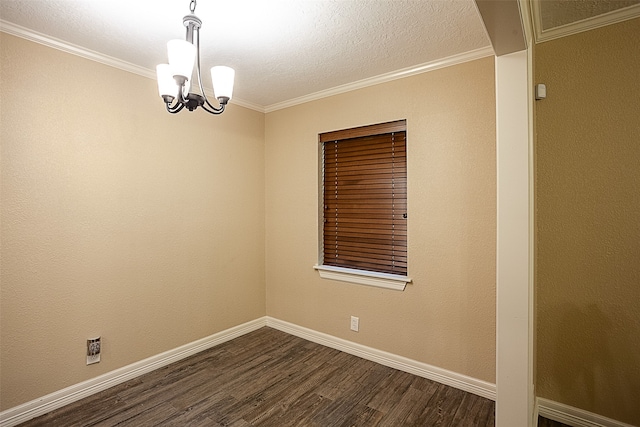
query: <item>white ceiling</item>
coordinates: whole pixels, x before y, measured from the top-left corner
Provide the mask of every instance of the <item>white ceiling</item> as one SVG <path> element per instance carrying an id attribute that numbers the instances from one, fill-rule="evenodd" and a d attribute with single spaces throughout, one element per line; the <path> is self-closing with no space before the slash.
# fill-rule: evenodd
<path id="1" fill-rule="evenodd" d="M 204 80 L 207 87 L 210 77 L 204 71 L 214 65 L 228 65 L 236 69 L 235 99 L 262 108 L 365 79 L 424 64 L 477 49 L 491 47 L 473 0 L 198 0 L 195 13 L 204 22 L 201 31 L 201 52 Z M 183 16 L 189 13 L 190 0 L 0 0 L 0 18 L 4 21 L 76 46 L 110 56 L 146 69 L 152 74 L 157 64 L 166 62 L 166 41 L 175 38 L 184 38 Z"/>
<path id="2" fill-rule="evenodd" d="M 296 103 L 319 94 L 338 92 L 344 87 L 352 88 L 422 71 L 455 58 L 467 59 L 493 54 L 492 49 L 474 0 L 197 0 L 196 15 L 202 19 L 201 40 L 202 69 L 206 87 L 210 87 L 208 68 L 214 65 L 228 65 L 236 69 L 236 83 L 232 102 L 265 111 Z M 184 38 L 183 16 L 189 13 L 190 0 L 0 0 L 0 30 L 17 35 L 150 77 L 155 76 L 155 66 L 166 61 L 166 41 L 175 38 Z M 640 15 L 640 0 L 531 0 L 537 42 Z"/>

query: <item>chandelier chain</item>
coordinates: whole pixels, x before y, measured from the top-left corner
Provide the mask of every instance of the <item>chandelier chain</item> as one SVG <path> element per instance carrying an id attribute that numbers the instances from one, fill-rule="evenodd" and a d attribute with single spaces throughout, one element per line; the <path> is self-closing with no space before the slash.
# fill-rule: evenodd
<path id="1" fill-rule="evenodd" d="M 190 10 L 192 14 L 195 13 L 196 4 L 196 0 L 191 0 L 190 5 Z"/>

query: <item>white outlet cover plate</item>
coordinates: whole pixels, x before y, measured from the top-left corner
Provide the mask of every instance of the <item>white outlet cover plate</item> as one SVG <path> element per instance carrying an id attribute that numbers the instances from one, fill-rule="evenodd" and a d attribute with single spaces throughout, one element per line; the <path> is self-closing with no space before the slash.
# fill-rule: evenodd
<path id="1" fill-rule="evenodd" d="M 359 318 L 354 316 L 351 316 L 351 330 L 357 332 L 359 329 Z"/>
<path id="2" fill-rule="evenodd" d="M 88 365 L 100 362 L 100 353 L 98 353 L 98 354 L 90 356 L 91 355 L 87 355 L 87 365 Z"/>

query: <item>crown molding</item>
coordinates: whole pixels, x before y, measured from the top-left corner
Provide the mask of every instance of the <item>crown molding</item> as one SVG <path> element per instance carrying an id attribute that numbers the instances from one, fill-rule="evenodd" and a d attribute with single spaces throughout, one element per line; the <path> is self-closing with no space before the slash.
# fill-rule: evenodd
<path id="1" fill-rule="evenodd" d="M 274 104 L 265 107 L 265 112 L 267 113 L 309 102 L 355 90 L 412 76 L 462 63 L 471 61 L 494 55 L 494 50 L 490 47 L 484 47 L 475 50 L 410 67 L 343 85 L 332 88 L 289 100 Z"/>
<path id="2" fill-rule="evenodd" d="M 494 55 L 493 49 L 489 46 L 399 70 L 350 83 L 289 100 L 267 106 L 263 106 L 233 97 L 233 104 L 260 112 L 267 113 L 312 101 L 387 82 L 411 76 Z M 155 71 L 88 49 L 75 45 L 0 19 L 0 31 L 55 49 L 144 77 L 155 80 L 156 76 Z M 204 87 L 208 95 L 212 92 L 210 88 Z"/>
<path id="3" fill-rule="evenodd" d="M 138 75 L 149 79 L 156 80 L 156 74 L 155 70 L 151 70 L 83 47 L 73 44 L 67 42 L 0 19 L 0 31 L 15 36 L 58 50 L 109 66 L 118 69 Z M 229 105 L 237 105 L 264 113 L 265 111 L 264 107 L 259 105 L 236 98 L 233 98 L 233 103 Z M 212 96 L 213 92 L 211 88 L 205 87 L 207 95 Z"/>
<path id="4" fill-rule="evenodd" d="M 520 12 L 521 22 L 525 38 L 525 43 L 528 49 L 535 43 L 535 39 L 534 20 L 531 2 L 530 0 L 518 0 L 518 3 Z"/>
<path id="5" fill-rule="evenodd" d="M 89 49 L 69 43 L 9 22 L 0 19 L 0 31 L 49 47 L 55 49 L 116 68 L 148 78 L 155 79 L 155 72 L 150 70 Z"/>
<path id="6" fill-rule="evenodd" d="M 540 5 L 540 0 L 533 0 L 531 4 L 533 12 L 533 19 L 536 44 L 594 29 L 616 23 L 640 17 L 640 4 L 637 4 L 609 12 L 593 17 L 545 30 L 542 27 Z"/>

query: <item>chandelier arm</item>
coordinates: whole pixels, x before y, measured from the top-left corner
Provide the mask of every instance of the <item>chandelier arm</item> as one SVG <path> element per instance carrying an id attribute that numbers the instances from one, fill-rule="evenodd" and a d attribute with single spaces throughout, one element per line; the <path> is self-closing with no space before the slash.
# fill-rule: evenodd
<path id="1" fill-rule="evenodd" d="M 184 103 L 180 101 L 180 100 L 176 98 L 170 97 L 165 97 L 165 103 L 167 111 L 171 113 L 176 113 L 183 109 L 184 107 Z M 171 102 L 175 99 L 175 103 L 171 106 Z"/>
<path id="2" fill-rule="evenodd" d="M 179 86 L 178 92 L 175 105 L 171 107 L 176 112 L 178 112 L 184 108 L 188 103 L 189 101 L 184 95 L 185 82 L 182 82 Z M 170 112 L 174 112 L 174 111 L 170 111 Z"/>
<path id="3" fill-rule="evenodd" d="M 220 104 L 220 106 L 216 107 L 210 103 L 206 95 L 202 82 L 201 74 L 200 57 L 200 44 L 199 29 L 195 30 L 196 42 L 196 65 L 197 77 L 201 93 L 203 97 L 205 104 L 201 105 L 203 109 L 212 114 L 221 114 L 224 110 L 224 104 Z M 205 105 L 209 107 L 211 110 L 205 108 Z"/>
<path id="4" fill-rule="evenodd" d="M 209 113 L 216 115 L 218 115 L 224 112 L 225 106 L 223 103 L 220 107 L 220 108 L 209 109 L 204 103 L 202 106 L 201 104 L 202 109 Z"/>
<path id="5" fill-rule="evenodd" d="M 183 103 L 179 103 L 171 107 L 169 103 L 167 103 L 166 106 L 168 112 L 174 114 L 178 113 L 179 112 L 184 108 L 185 104 Z"/>

